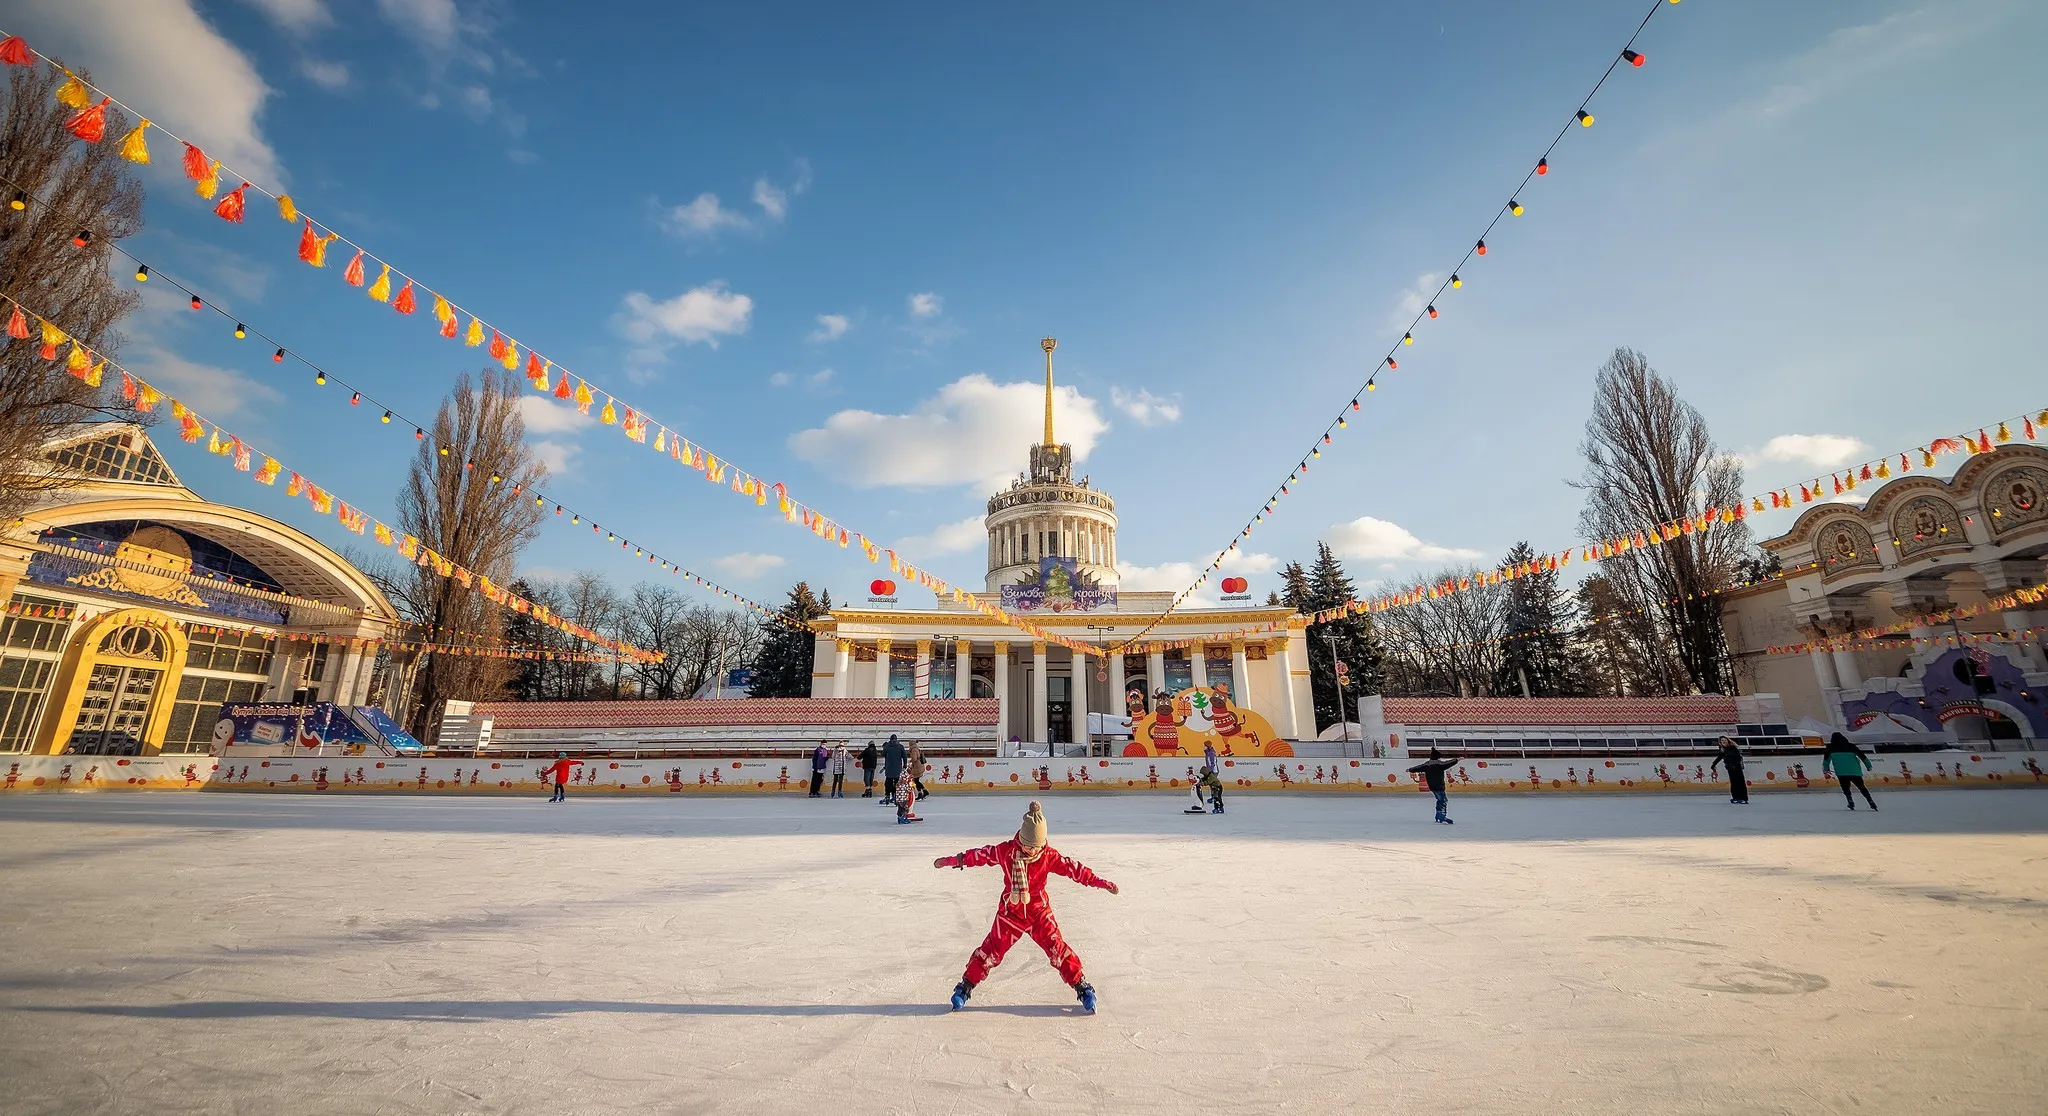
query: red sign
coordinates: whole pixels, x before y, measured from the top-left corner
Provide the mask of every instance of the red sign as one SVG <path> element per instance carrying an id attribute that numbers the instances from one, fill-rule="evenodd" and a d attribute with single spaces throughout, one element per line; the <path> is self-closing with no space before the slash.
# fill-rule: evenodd
<path id="1" fill-rule="evenodd" d="M 871 582 L 871 595 L 875 597 L 889 597 L 895 594 L 897 586 L 893 580 L 883 579 L 878 579 Z"/>
<path id="2" fill-rule="evenodd" d="M 1943 706 L 1938 713 L 1938 721 L 1944 725 L 1956 718 L 1971 716 L 1982 717 L 1988 720 L 2002 719 L 1998 713 L 1976 702 L 1965 701 L 1950 703 Z"/>
<path id="3" fill-rule="evenodd" d="M 1248 582 L 1244 577 L 1225 577 L 1221 582 L 1221 588 L 1224 593 L 1230 595 L 1245 594 L 1248 590 Z"/>

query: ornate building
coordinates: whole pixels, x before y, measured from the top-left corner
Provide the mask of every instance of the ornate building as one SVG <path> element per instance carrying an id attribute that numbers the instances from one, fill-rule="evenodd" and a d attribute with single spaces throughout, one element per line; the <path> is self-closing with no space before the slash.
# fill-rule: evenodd
<path id="1" fill-rule="evenodd" d="M 1910 622 L 1953 608 L 1969 608 L 2048 581 L 2048 451 L 2036 446 L 2013 444 L 1969 458 L 1950 480 L 1908 474 L 1881 484 L 1863 506 L 1827 502 L 1809 507 L 1784 535 L 1761 544 L 1795 574 L 1726 596 L 1725 629 L 1746 691 L 1782 693 L 1785 713 L 1868 733 L 1929 734 L 1967 741 L 2048 737 L 2048 657 L 2042 652 L 2048 609 L 2023 607 L 1912 627 L 1892 638 L 1912 643 L 1867 649 L 1817 648 L 1798 655 L 1770 655 L 1768 648 L 1844 639 L 1856 632 Z"/>
<path id="2" fill-rule="evenodd" d="M 99 423 L 77 429 L 46 446 L 48 467 L 75 480 L 0 532 L 0 753 L 140 755 L 207 751 L 222 702 L 315 700 L 361 705 L 378 699 L 378 644 L 398 629 L 397 613 L 373 584 L 343 558 L 308 536 L 267 516 L 206 500 L 181 483 L 139 426 Z"/>
<path id="3" fill-rule="evenodd" d="M 1017 630 L 948 600 L 927 609 L 901 609 L 887 596 L 871 598 L 870 607 L 841 606 L 819 624 L 812 693 L 814 697 L 994 697 L 999 701 L 999 738 L 1037 743 L 1080 743 L 1092 712 L 1116 717 L 1153 708 L 1160 695 L 1204 694 L 1228 724 L 1232 706 L 1258 717 L 1283 741 L 1315 738 L 1303 620 L 1284 607 L 1193 607 L 1178 611 L 1145 635 L 1144 650 L 1077 655 L 1064 647 L 1032 641 Z M 987 596 L 1066 638 L 1111 647 L 1135 635 L 1172 603 L 1173 593 L 1118 591 L 1115 501 L 1083 479 L 1073 480 L 1073 447 L 1056 442 L 1053 418 L 1052 338 L 1041 342 L 1047 360 L 1044 438 L 1029 450 L 1029 471 L 987 502 Z M 1208 715 L 1203 702 L 1195 702 L 1198 722 Z"/>

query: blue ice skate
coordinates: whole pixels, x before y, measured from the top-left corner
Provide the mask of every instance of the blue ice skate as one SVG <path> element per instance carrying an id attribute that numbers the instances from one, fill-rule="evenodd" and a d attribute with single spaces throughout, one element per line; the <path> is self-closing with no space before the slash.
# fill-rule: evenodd
<path id="1" fill-rule="evenodd" d="M 971 997 L 974 985 L 964 980 L 955 985 L 951 998 L 951 1009 L 957 1011 L 963 1008 Z"/>
<path id="2" fill-rule="evenodd" d="M 1074 986 L 1083 1012 L 1091 1015 L 1095 1013 L 1097 1000 L 1096 992 L 1091 983 L 1083 982 Z"/>

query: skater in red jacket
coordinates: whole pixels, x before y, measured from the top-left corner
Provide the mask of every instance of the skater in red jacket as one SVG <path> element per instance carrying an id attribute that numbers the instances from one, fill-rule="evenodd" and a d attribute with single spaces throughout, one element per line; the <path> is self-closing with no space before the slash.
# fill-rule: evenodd
<path id="1" fill-rule="evenodd" d="M 554 788 L 549 802 L 566 801 L 566 784 L 572 767 L 582 766 L 585 761 L 568 759 L 565 752 L 558 752 L 556 760 L 542 770 L 552 774 Z"/>
<path id="2" fill-rule="evenodd" d="M 991 930 L 971 956 L 950 1001 L 955 1011 L 963 1007 L 975 988 L 1001 960 L 1021 936 L 1028 933 L 1045 952 L 1051 964 L 1076 993 L 1084 1011 L 1095 1011 L 1096 991 L 1083 977 L 1081 960 L 1064 942 L 1045 889 L 1048 874 L 1064 875 L 1078 883 L 1118 893 L 1117 885 L 1101 878 L 1084 865 L 1061 855 L 1047 844 L 1047 827 L 1039 802 L 1032 801 L 1014 838 L 933 861 L 935 867 L 1001 866 L 1006 883 Z"/>

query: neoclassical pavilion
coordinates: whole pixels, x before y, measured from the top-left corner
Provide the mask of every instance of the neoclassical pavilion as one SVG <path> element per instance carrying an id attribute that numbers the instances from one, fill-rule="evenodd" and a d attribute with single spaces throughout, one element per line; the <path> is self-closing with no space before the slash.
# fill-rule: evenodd
<path id="1" fill-rule="evenodd" d="M 1080 742 L 1090 711 L 1122 716 L 1157 693 L 1223 689 L 1229 700 L 1258 714 L 1285 740 L 1315 737 L 1303 619 L 1284 607 L 1208 607 L 1180 611 L 1144 636 L 1145 644 L 1193 644 L 1124 654 L 1081 654 L 1038 640 L 948 599 L 929 609 L 899 609 L 890 598 L 871 598 L 869 607 L 841 607 L 818 625 L 812 697 L 995 697 L 1000 706 L 999 737 L 1032 742 Z M 987 599 L 1063 637 L 1107 647 L 1129 639 L 1171 604 L 1173 593 L 1117 591 L 1115 502 L 1108 494 L 1073 476 L 1073 447 L 1057 442 L 1052 420 L 1054 340 L 1045 339 L 1046 391 L 1044 440 L 1030 449 L 1028 471 L 987 502 Z"/>
<path id="2" fill-rule="evenodd" d="M 1809 507 L 1784 535 L 1762 543 L 1788 569 L 1815 568 L 1727 595 L 1724 624 L 1746 690 L 1782 693 L 1785 711 L 1852 730 L 1923 732 L 1967 741 L 2006 737 L 2048 738 L 2048 664 L 2039 630 L 2048 626 L 2048 609 L 2023 607 L 1910 628 L 1916 645 L 1864 650 L 1818 648 L 1801 655 L 1768 655 L 1765 648 L 1827 640 L 1985 602 L 2042 583 L 2048 572 L 2048 450 L 2015 443 L 1969 458 L 1950 480 L 1908 474 L 1878 486 L 1863 506 L 1830 502 Z M 2012 638 L 1942 646 L 1937 639 L 2001 634 Z"/>
<path id="3" fill-rule="evenodd" d="M 395 610 L 371 582 L 339 555 L 292 527 L 251 511 L 208 501 L 182 484 L 140 426 L 96 423 L 72 431 L 45 446 L 48 467 L 77 481 L 0 529 L 0 710 L 0 752 L 138 755 L 207 751 L 220 703 L 252 701 L 376 702 L 385 690 L 377 671 L 379 645 L 399 628 Z"/>

